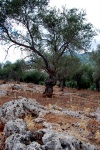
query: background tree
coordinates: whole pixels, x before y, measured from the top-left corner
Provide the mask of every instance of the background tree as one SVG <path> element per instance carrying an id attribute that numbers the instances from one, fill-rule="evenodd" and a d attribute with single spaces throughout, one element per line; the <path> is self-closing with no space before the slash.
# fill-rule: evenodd
<path id="1" fill-rule="evenodd" d="M 12 63 L 9 61 L 7 61 L 4 65 L 3 63 L 2 71 L 2 75 L 1 79 L 6 80 L 7 81 L 11 79 L 13 74 Z"/>
<path id="2" fill-rule="evenodd" d="M 97 47 L 96 51 L 93 51 L 91 54 L 91 58 L 93 62 L 94 68 L 93 76 L 94 82 L 96 86 L 96 90 L 99 91 L 100 91 L 100 43 Z"/>
<path id="3" fill-rule="evenodd" d="M 72 76 L 77 72 L 79 68 L 81 63 L 80 62 L 80 61 L 77 57 L 73 55 L 74 56 L 67 55 L 63 55 L 65 56 L 61 57 L 58 63 L 57 72 L 57 79 L 58 79 L 60 83 L 60 87 L 63 92 L 63 90 L 64 88 L 66 84 L 65 85 L 66 80 Z"/>
<path id="4" fill-rule="evenodd" d="M 79 68 L 76 73 L 72 76 L 72 79 L 76 81 L 77 83 L 77 88 L 80 89 L 86 89 L 90 88 L 91 85 L 93 85 L 93 76 L 92 78 L 93 71 L 93 67 L 92 69 L 91 65 L 87 64 L 81 64 Z"/>
<path id="5" fill-rule="evenodd" d="M 0 70 L 0 79 L 7 80 L 21 81 L 21 79 L 23 75 L 23 73 L 26 69 L 26 65 L 24 60 L 18 60 L 14 63 L 12 63 L 8 61 L 6 63 L 2 64 L 2 66 Z"/>
<path id="6" fill-rule="evenodd" d="M 44 81 L 46 77 L 46 74 L 35 69 L 36 70 L 25 71 L 23 74 L 22 81 L 29 83 L 39 84 L 44 85 Z"/>
<path id="7" fill-rule="evenodd" d="M 15 81 L 21 81 L 23 77 L 23 75 L 26 69 L 27 69 L 27 65 L 25 61 L 23 60 L 17 60 L 16 62 L 12 64 L 12 68 L 13 72 L 12 75 L 12 79 Z"/>
<path id="8" fill-rule="evenodd" d="M 68 10 L 65 8 L 61 11 L 54 8 L 46 7 L 48 4 L 48 0 L 39 0 L 41 1 L 35 0 L 8 0 L 2 1 L 0 0 L 0 20 L 1 36 L 1 40 L 4 40 L 8 45 L 8 41 L 9 42 L 18 46 L 22 49 L 27 50 L 32 56 L 34 53 L 34 57 L 41 57 L 43 61 L 42 66 L 43 69 L 47 72 L 49 76 L 45 81 L 46 85 L 45 94 L 52 94 L 53 92 L 53 87 L 56 83 L 56 76 L 57 64 L 59 60 L 63 55 L 66 51 L 80 51 L 80 49 L 84 50 L 88 49 L 91 43 L 92 39 L 95 34 L 92 26 L 89 22 L 88 24 L 85 17 L 86 13 L 82 10 L 72 9 Z M 23 28 L 23 30 L 20 29 Z"/>

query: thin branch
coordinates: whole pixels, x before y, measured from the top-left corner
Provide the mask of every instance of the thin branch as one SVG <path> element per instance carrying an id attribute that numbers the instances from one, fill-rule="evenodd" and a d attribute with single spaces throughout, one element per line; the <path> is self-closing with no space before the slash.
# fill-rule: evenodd
<path id="1" fill-rule="evenodd" d="M 25 47 L 32 50 L 33 52 L 37 54 L 43 59 L 45 64 L 48 71 L 49 73 L 50 71 L 50 67 L 47 60 L 43 54 L 42 56 L 42 53 L 36 50 L 34 46 L 32 46 L 32 47 L 18 42 L 12 39 L 6 27 L 2 25 L 2 26 L 4 29 L 9 39 L 9 41 L 13 42 L 15 44 L 20 46 Z M 1 24 L 0 23 L 0 25 L 1 25 Z"/>
<path id="2" fill-rule="evenodd" d="M 2 25 L 2 26 L 6 33 L 9 39 L 10 42 L 11 40 L 11 42 L 16 44 L 20 46 L 22 46 L 28 48 L 32 48 L 30 46 L 20 43 L 12 39 L 6 27 Z M 0 25 L 1 25 L 1 24 L 0 23 Z"/>
<path id="3" fill-rule="evenodd" d="M 9 49 L 16 44 L 13 44 L 9 46 L 5 51 L 6 51 L 6 55 L 4 59 L 5 61 L 8 55 Z"/>
<path id="4" fill-rule="evenodd" d="M 29 28 L 29 24 L 28 20 L 27 15 L 25 16 L 26 22 L 26 27 L 29 33 L 30 37 L 32 41 L 32 46 L 34 44 L 33 37 L 31 33 Z M 26 14 L 26 11 L 25 12 Z"/>
<path id="5" fill-rule="evenodd" d="M 67 42 L 65 43 L 61 46 L 61 47 L 59 51 L 61 51 L 59 54 L 57 59 L 60 60 L 58 59 L 62 56 L 66 49 L 68 49 L 68 47 L 69 43 Z M 61 50 L 62 48 L 62 52 Z"/>

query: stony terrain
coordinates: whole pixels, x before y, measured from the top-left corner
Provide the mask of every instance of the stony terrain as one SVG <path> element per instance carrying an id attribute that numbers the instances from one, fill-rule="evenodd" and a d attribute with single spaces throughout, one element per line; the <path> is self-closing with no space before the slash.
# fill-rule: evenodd
<path id="1" fill-rule="evenodd" d="M 51 98 L 43 97 L 44 86 L 36 85 L 29 83 L 30 84 L 23 83 L 19 83 L 9 82 L 5 84 L 0 80 L 0 150 L 99 150 L 100 148 L 100 93 L 92 91 L 86 90 L 80 90 L 65 88 L 64 92 L 61 92 L 57 86 L 54 87 L 54 94 Z"/>

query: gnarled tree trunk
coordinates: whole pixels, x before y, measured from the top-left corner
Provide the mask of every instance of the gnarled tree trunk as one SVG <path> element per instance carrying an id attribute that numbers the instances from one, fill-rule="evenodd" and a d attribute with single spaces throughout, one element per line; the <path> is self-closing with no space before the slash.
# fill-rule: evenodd
<path id="1" fill-rule="evenodd" d="M 56 84 L 56 77 L 54 75 L 50 74 L 49 77 L 48 76 L 45 80 L 45 90 L 43 94 L 48 97 L 52 97 L 53 93 L 53 86 L 57 85 Z"/>
<path id="2" fill-rule="evenodd" d="M 66 79 L 62 78 L 64 79 L 60 79 L 60 91 L 64 91 L 65 85 L 65 83 Z"/>

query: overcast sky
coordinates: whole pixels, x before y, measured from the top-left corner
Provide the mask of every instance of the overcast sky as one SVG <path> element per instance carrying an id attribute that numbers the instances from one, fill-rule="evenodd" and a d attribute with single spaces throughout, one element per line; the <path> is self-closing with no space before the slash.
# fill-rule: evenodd
<path id="1" fill-rule="evenodd" d="M 50 6 L 56 6 L 57 8 L 61 8 L 61 6 L 66 5 L 66 8 L 75 8 L 84 9 L 86 12 L 87 16 L 87 20 L 91 23 L 93 24 L 93 25 L 96 29 L 100 29 L 100 0 L 50 0 Z M 4 51 L 1 47 L 0 45 L 0 53 L 1 51 L 0 58 L 0 62 L 4 62 L 8 60 L 12 62 L 14 62 L 16 60 L 21 58 L 22 56 L 22 55 L 18 50 L 17 52 L 12 49 L 10 50 L 6 59 L 5 58 L 6 55 Z M 94 40 L 92 46 L 92 50 L 93 48 L 95 49 L 97 44 L 99 44 L 100 42 L 100 34 L 94 38 L 96 39 Z"/>

